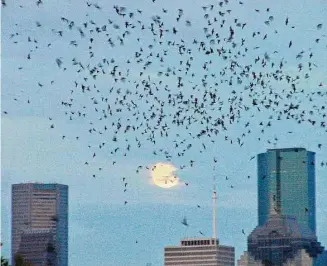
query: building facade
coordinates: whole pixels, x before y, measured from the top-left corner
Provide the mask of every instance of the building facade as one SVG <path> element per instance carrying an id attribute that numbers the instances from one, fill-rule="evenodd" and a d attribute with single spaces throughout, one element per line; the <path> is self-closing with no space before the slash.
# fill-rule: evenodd
<path id="1" fill-rule="evenodd" d="M 309 228 L 298 223 L 296 217 L 287 216 L 276 213 L 270 215 L 268 219 L 263 226 L 257 226 L 251 233 L 248 238 L 248 259 L 249 265 L 257 265 L 253 263 L 260 263 L 265 266 L 275 265 L 280 266 L 287 266 L 291 265 L 302 266 L 315 266 L 316 258 L 322 253 L 324 249 L 313 232 Z"/>
<path id="2" fill-rule="evenodd" d="M 55 250 L 48 250 L 49 246 L 55 246 L 54 241 L 54 234 L 52 230 L 46 229 L 34 229 L 30 230 L 26 230 L 22 233 L 18 251 L 17 252 L 23 257 L 25 262 L 32 263 L 33 266 L 58 265 L 56 262 L 56 254 Z"/>
<path id="3" fill-rule="evenodd" d="M 246 250 L 244 253 L 245 254 L 242 254 L 240 258 L 237 262 L 237 266 L 263 266 L 261 261 L 255 261 L 253 257 L 252 258 Z"/>
<path id="4" fill-rule="evenodd" d="M 271 212 L 270 206 L 273 204 L 279 209 L 281 214 L 286 215 L 295 216 L 299 224 L 309 227 L 313 233 L 316 233 L 315 187 L 315 153 L 308 151 L 303 148 L 288 148 L 284 149 L 270 149 L 265 153 L 259 154 L 257 159 L 258 161 L 258 223 L 261 227 L 266 222 Z"/>
<path id="5" fill-rule="evenodd" d="M 281 265 L 285 266 L 317 266 L 317 264 L 314 264 L 313 260 L 304 249 L 300 249 L 302 250 L 298 250 L 292 259 L 288 259 L 284 264 Z M 272 264 L 267 261 L 264 262 L 256 260 L 246 252 L 245 252 L 237 262 L 237 266 L 266 266 L 275 265 L 273 264 Z"/>
<path id="6" fill-rule="evenodd" d="M 38 233 L 41 230 L 50 230 L 52 234 L 54 246 L 57 254 L 56 259 L 56 265 L 64 266 L 68 266 L 68 186 L 59 184 L 25 183 L 27 184 L 16 184 L 12 185 L 12 265 L 14 266 L 14 257 L 21 247 L 25 247 L 23 249 L 25 253 L 29 250 L 26 244 L 42 236 Z M 26 242 L 21 245 L 22 238 Z"/>
<path id="7" fill-rule="evenodd" d="M 180 266 L 184 265 L 191 266 L 234 266 L 235 262 L 235 252 L 234 247 L 219 245 L 219 241 L 214 238 L 194 238 L 189 239 L 183 239 L 180 246 L 175 246 L 165 247 L 164 260 L 164 266 Z"/>
<path id="8" fill-rule="evenodd" d="M 303 148 L 288 148 L 284 149 L 269 149 L 266 153 L 258 154 L 258 225 L 248 237 L 248 250 L 241 257 L 238 261 L 238 266 L 317 266 L 323 259 L 322 254 L 324 249 L 318 241 L 316 235 L 315 185 L 315 153 L 310 152 Z"/>
<path id="9" fill-rule="evenodd" d="M 320 254 L 316 260 L 315 266 L 327 266 L 327 250 L 326 250 L 321 254 Z"/>

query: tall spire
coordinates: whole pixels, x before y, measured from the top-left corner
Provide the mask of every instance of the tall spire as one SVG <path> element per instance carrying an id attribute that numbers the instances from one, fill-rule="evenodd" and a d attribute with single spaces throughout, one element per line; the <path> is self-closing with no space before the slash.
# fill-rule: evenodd
<path id="1" fill-rule="evenodd" d="M 212 195 L 213 202 L 213 237 L 216 241 L 217 238 L 216 225 L 216 201 L 217 197 L 216 192 L 216 187 L 214 184 L 213 191 L 213 197 Z"/>
<path id="2" fill-rule="evenodd" d="M 270 215 L 274 215 L 278 213 L 276 206 L 276 195 L 271 195 L 269 200 L 270 204 Z"/>

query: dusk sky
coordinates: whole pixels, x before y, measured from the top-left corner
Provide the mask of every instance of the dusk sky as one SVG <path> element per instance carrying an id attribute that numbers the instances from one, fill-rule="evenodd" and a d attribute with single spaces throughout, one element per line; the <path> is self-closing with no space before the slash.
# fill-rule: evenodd
<path id="1" fill-rule="evenodd" d="M 327 246 L 327 127 L 322 127 L 321 122 L 327 122 L 326 109 L 320 109 L 327 104 L 327 2 L 323 0 L 275 1 L 243 0 L 244 4 L 234 1 L 219 8 L 218 1 L 182 0 L 132 0 L 88 2 L 76 0 L 53 1 L 45 0 L 38 6 L 34 0 L 7 1 L 2 10 L 2 95 L 1 226 L 2 256 L 10 257 L 11 184 L 27 182 L 60 183 L 69 185 L 69 264 L 114 266 L 163 265 L 164 246 L 177 245 L 183 237 L 193 237 L 212 236 L 212 203 L 211 196 L 213 184 L 217 185 L 217 232 L 221 244 L 235 246 L 235 261 L 247 248 L 246 238 L 257 224 L 257 162 L 252 157 L 271 148 L 303 147 L 316 153 L 316 200 L 317 236 L 322 245 Z M 283 72 L 292 77 L 301 76 L 296 82 L 297 94 L 287 95 L 291 89 L 285 80 L 270 82 L 271 89 L 283 97 L 275 110 L 259 106 L 260 110 L 252 106 L 252 99 L 248 90 L 243 95 L 243 104 L 252 107 L 247 112 L 242 108 L 240 117 L 232 123 L 225 122 L 227 130 L 215 135 L 192 138 L 206 126 L 197 121 L 188 128 L 171 123 L 169 115 L 176 113 L 178 106 L 165 105 L 163 122 L 170 128 L 169 137 L 161 137 L 159 131 L 155 133 L 155 144 L 147 140 L 148 133 L 141 134 L 146 124 L 140 126 L 143 111 L 150 116 L 153 97 L 140 99 L 135 85 L 147 79 L 159 87 L 159 91 L 153 90 L 154 95 L 167 102 L 166 84 L 171 94 L 182 92 L 189 98 L 191 94 L 202 100 L 205 91 L 215 87 L 215 80 L 229 79 L 230 71 L 224 78 L 219 75 L 226 64 L 217 54 L 206 55 L 193 44 L 193 40 L 208 42 L 202 28 L 207 27 L 206 14 L 219 20 L 214 30 L 223 38 L 227 36 L 235 18 L 246 25 L 243 30 L 234 26 L 237 42 L 243 37 L 248 51 L 246 56 L 238 59 L 241 66 L 254 64 L 254 59 L 267 53 L 276 65 L 284 62 Z M 101 97 L 107 98 L 113 108 L 121 108 L 121 104 L 115 104 L 118 88 L 132 92 L 127 98 L 137 103 L 140 114 L 137 122 L 135 112 L 126 109 L 104 120 L 100 119 L 103 106 L 94 104 L 95 99 L 101 103 Z M 149 169 L 158 162 L 169 163 L 176 167 L 179 184 L 171 188 L 160 188 L 152 183 Z M 245 77 L 242 84 L 219 84 L 217 94 L 222 102 L 222 109 L 207 109 L 213 117 L 229 111 L 233 89 L 238 96 L 249 82 Z M 167 41 L 182 43 L 192 48 L 192 72 L 178 71 L 182 59 L 184 69 L 188 56 L 178 56 L 178 48 L 168 45 Z M 79 66 L 73 65 L 74 59 L 90 69 L 104 59 L 114 62 L 105 67 L 106 71 L 95 79 L 89 73 L 77 72 Z M 300 106 L 293 114 L 299 114 L 304 110 L 304 122 L 299 123 L 294 118 L 277 120 L 277 113 L 284 110 L 291 102 Z M 154 15 L 159 15 L 165 29 L 169 29 L 160 40 L 158 36 L 153 37 L 149 28 Z M 118 142 L 112 141 L 119 118 L 122 125 L 140 125 L 138 131 L 118 132 Z M 163 61 L 142 69 L 148 54 L 153 52 L 152 60 L 165 49 L 167 53 Z M 125 31 L 125 20 L 137 25 L 129 29 L 122 46 L 116 36 Z M 110 73 L 115 64 L 127 79 L 115 82 Z M 126 7 L 126 13 L 134 12 L 134 18 L 117 16 L 114 5 Z M 159 76 L 157 72 L 167 68 L 176 69 L 177 75 Z M 261 91 L 251 96 L 262 99 L 266 95 L 269 99 L 269 89 L 255 88 Z M 264 67 L 253 66 L 257 73 L 270 74 L 272 70 L 271 66 Z M 135 52 L 139 51 L 142 46 L 143 64 L 136 63 Z M 105 25 L 108 35 L 88 30 Z M 80 36 L 77 28 L 88 22 L 84 38 Z M 90 85 L 91 91 L 81 94 L 80 84 Z M 183 155 L 177 154 L 190 142 L 193 147 Z M 212 60 L 208 73 L 203 69 L 204 62 Z M 201 80 L 206 73 L 209 85 L 205 89 Z M 75 22 L 71 30 L 66 23 L 61 17 Z M 164 42 L 162 46 L 147 47 L 159 40 Z M 177 76 L 181 76 L 184 86 L 179 89 Z M 176 21 L 180 7 L 183 11 L 181 21 Z M 160 150 L 166 150 L 171 156 L 170 162 Z M 188 222 L 188 228 L 181 223 L 185 216 Z M 259 37 L 252 38 L 252 32 L 260 32 Z M 226 13 L 224 18 L 218 14 L 219 9 Z M 226 20 L 224 28 L 219 27 L 222 19 Z M 109 37 L 116 44 L 112 47 L 108 43 Z M 171 33 L 173 26 L 178 30 L 177 34 Z M 298 70 L 299 63 L 303 63 L 303 71 Z M 90 58 L 89 45 L 95 56 Z M 216 48 L 230 45 L 222 42 Z M 72 109 L 61 103 L 72 103 Z M 308 61 L 315 65 L 308 70 Z M 78 117 L 78 111 L 88 115 Z M 143 144 L 138 148 L 136 138 Z M 237 138 L 241 138 L 242 145 L 238 145 Z M 155 120 L 149 120 L 151 125 L 155 126 Z M 314 126 L 308 119 L 317 121 Z M 288 16 L 289 25 L 284 24 Z M 116 23 L 120 29 L 112 28 Z M 118 152 L 112 152 L 118 146 Z"/>

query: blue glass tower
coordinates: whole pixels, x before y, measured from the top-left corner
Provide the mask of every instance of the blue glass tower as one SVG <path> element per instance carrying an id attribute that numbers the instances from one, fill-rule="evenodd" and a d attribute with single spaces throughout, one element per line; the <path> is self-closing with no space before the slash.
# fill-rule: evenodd
<path id="1" fill-rule="evenodd" d="M 259 226 L 264 225 L 268 218 L 274 211 L 284 215 L 294 216 L 300 225 L 310 228 L 313 233 L 316 234 L 316 221 L 315 198 L 315 153 L 308 151 L 303 148 L 288 148 L 284 149 L 270 149 L 265 153 L 259 154 L 257 158 L 258 162 L 258 220 Z"/>

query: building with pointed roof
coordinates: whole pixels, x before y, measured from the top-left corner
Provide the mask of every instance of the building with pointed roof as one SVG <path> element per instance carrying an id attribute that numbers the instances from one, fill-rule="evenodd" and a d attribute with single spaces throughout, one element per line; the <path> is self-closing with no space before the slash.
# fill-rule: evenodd
<path id="1" fill-rule="evenodd" d="M 282 215 L 278 214 L 272 214 L 263 226 L 257 226 L 248 237 L 248 253 L 254 260 L 260 262 L 264 265 L 286 265 L 294 263 L 294 265 L 308 266 L 313 265 L 318 255 L 322 253 L 324 249 L 318 241 L 316 236 L 310 229 L 299 224 L 295 217 Z"/>
<path id="2" fill-rule="evenodd" d="M 324 265 L 322 254 L 324 249 L 316 237 L 315 185 L 315 153 L 306 151 L 304 148 L 289 148 L 285 149 L 272 149 L 264 153 L 258 155 L 258 225 L 248 237 L 248 251 L 242 256 L 238 262 L 238 266 L 315 266 L 319 265 L 327 266 L 327 261 Z"/>

